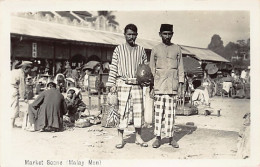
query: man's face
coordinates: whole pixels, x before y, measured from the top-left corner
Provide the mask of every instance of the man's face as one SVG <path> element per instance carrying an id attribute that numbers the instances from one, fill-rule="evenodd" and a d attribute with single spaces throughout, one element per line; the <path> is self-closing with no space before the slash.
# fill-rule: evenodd
<path id="1" fill-rule="evenodd" d="M 171 44 L 171 39 L 173 35 L 173 32 L 171 31 L 162 31 L 164 32 L 159 32 L 160 37 L 162 38 L 162 42 L 167 45 Z"/>
<path id="2" fill-rule="evenodd" d="M 127 29 L 125 33 L 124 33 L 126 41 L 130 46 L 134 46 L 135 45 L 135 41 L 137 37 L 138 33 L 135 32 L 130 29 Z"/>

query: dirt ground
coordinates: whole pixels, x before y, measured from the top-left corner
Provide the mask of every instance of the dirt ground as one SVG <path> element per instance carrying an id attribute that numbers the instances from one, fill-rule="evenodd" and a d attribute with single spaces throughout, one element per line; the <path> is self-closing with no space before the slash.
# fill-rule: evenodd
<path id="1" fill-rule="evenodd" d="M 129 126 L 124 135 L 127 143 L 123 149 L 116 149 L 114 144 L 117 144 L 117 130 L 114 128 L 103 128 L 100 124 L 91 126 L 86 128 L 74 128 L 61 132 L 31 132 L 25 131 L 20 128 L 15 128 L 11 130 L 10 147 L 10 156 L 16 156 L 15 160 L 8 163 L 20 164 L 24 165 L 24 160 L 50 159 L 57 160 L 64 160 L 73 159 L 77 160 L 88 159 L 113 159 L 117 160 L 124 159 L 236 159 L 237 146 L 238 142 L 238 133 L 243 125 L 243 117 L 245 113 L 250 112 L 250 99 L 238 99 L 215 97 L 211 99 L 211 106 L 216 109 L 221 109 L 221 116 L 217 117 L 215 112 L 208 116 L 201 115 L 183 116 L 177 116 L 176 121 L 176 126 L 182 129 L 178 132 L 176 132 L 174 137 L 178 142 L 181 148 L 175 149 L 170 146 L 167 139 L 163 139 L 163 145 L 157 149 L 152 148 L 152 144 L 154 140 L 153 127 L 143 129 L 142 138 L 150 145 L 146 148 L 142 148 L 134 143 L 135 136 L 133 126 Z M 193 122 L 195 126 L 186 126 L 186 122 Z M 83 99 L 88 105 L 87 96 L 83 94 Z M 97 114 L 98 110 L 92 110 L 90 114 Z M 97 100 L 93 99 L 92 105 L 97 105 Z M 21 117 L 17 122 L 17 126 L 21 125 Z"/>

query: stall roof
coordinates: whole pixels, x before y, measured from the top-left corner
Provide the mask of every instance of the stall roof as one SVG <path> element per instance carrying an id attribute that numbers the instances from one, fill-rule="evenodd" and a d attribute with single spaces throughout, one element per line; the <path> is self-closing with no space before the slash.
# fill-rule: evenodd
<path id="1" fill-rule="evenodd" d="M 184 50 L 185 50 L 189 52 L 197 58 L 197 59 L 202 60 L 208 61 L 225 62 L 231 62 L 221 56 L 210 50 L 206 48 L 202 48 L 187 46 L 181 45 L 183 51 Z"/>
<path id="2" fill-rule="evenodd" d="M 15 16 L 11 16 L 11 34 L 15 35 L 15 34 L 35 37 L 42 38 L 48 38 L 53 39 L 73 41 L 90 43 L 98 45 L 102 44 L 114 46 L 118 45 L 125 42 L 125 38 L 123 34 L 116 33 L 107 31 L 96 30 L 89 28 L 77 26 L 63 24 L 59 23 L 44 21 Z M 226 62 L 230 62 L 219 55 L 208 49 L 204 48 L 200 48 L 180 45 L 182 49 L 182 53 L 193 56 L 200 60 L 211 61 Z M 136 43 L 142 46 L 146 49 L 152 49 L 156 45 L 160 43 L 159 41 L 148 40 L 148 39 L 137 38 Z"/>
<path id="3" fill-rule="evenodd" d="M 123 34 L 115 33 L 107 31 L 94 30 L 89 28 L 69 25 L 51 22 L 37 20 L 25 18 L 14 16 L 12 16 L 11 29 L 11 34 L 18 34 L 37 37 L 42 37 L 46 38 L 59 39 L 91 43 L 98 44 L 117 45 L 125 42 L 125 38 L 124 38 Z M 160 43 L 155 41 L 145 39 L 137 38 L 137 43 L 142 46 L 146 49 L 152 49 L 153 45 L 154 46 Z"/>

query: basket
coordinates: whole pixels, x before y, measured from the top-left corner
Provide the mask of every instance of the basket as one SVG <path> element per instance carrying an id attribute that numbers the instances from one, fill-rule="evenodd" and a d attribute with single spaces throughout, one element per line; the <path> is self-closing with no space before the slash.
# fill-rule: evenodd
<path id="1" fill-rule="evenodd" d="M 117 126 L 119 122 L 119 114 L 118 114 L 116 106 L 112 106 L 107 104 L 103 104 L 102 107 L 102 113 L 101 126 L 103 127 L 110 128 L 117 127 Z"/>

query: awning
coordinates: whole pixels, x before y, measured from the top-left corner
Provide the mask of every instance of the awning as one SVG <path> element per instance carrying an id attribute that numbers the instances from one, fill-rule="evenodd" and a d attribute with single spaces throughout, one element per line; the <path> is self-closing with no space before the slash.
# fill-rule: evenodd
<path id="1" fill-rule="evenodd" d="M 210 61 L 223 62 L 229 62 L 228 60 L 212 51 L 206 48 L 203 48 L 193 47 L 181 45 L 182 49 L 182 50 L 186 50 L 192 54 L 193 56 L 194 54 L 196 58 L 200 60 Z"/>
<path id="2" fill-rule="evenodd" d="M 11 16 L 11 34 L 16 34 L 44 38 L 58 39 L 74 41 L 90 43 L 99 45 L 103 44 L 115 46 L 125 42 L 125 38 L 123 34 L 115 33 L 107 31 L 102 31 L 84 27 L 69 25 L 59 23 L 44 21 L 34 19 L 22 18 L 24 17 Z M 160 42 L 145 39 L 137 38 L 136 43 L 142 46 L 146 49 L 151 49 Z"/>
<path id="3" fill-rule="evenodd" d="M 45 21 L 15 16 L 11 16 L 11 36 L 18 36 L 22 35 L 35 38 L 70 41 L 71 42 L 82 42 L 91 45 L 105 45 L 114 47 L 120 44 L 125 43 L 125 38 L 123 34 L 116 33 L 107 31 L 96 30 L 89 28 L 78 26 L 69 25 L 53 22 L 55 21 Z M 204 48 L 200 48 L 181 45 L 182 53 L 190 56 L 194 57 L 199 60 L 221 62 L 230 62 L 219 55 L 208 49 Z M 136 43 L 142 46 L 146 49 L 152 50 L 152 48 L 160 43 L 160 41 L 156 41 L 145 39 L 137 38 Z"/>
<path id="4" fill-rule="evenodd" d="M 202 75 L 203 73 L 201 66 L 198 61 L 198 60 L 195 59 L 191 57 L 187 56 L 188 57 L 183 57 L 184 69 L 185 72 L 189 74 L 191 74 Z"/>

